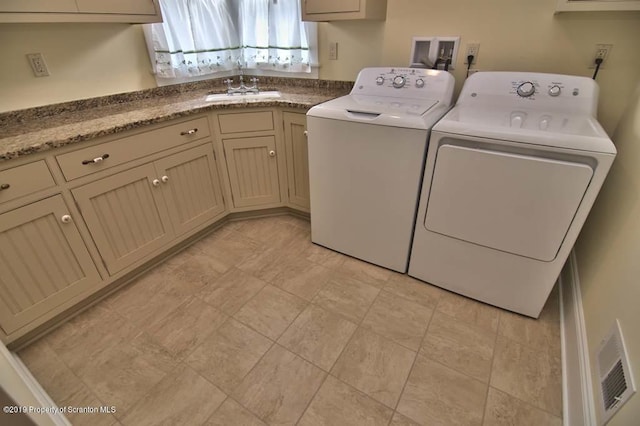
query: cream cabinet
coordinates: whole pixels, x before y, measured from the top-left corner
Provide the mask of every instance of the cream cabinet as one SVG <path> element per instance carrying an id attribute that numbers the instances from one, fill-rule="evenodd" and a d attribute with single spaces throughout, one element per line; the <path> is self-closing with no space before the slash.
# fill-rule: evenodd
<path id="1" fill-rule="evenodd" d="M 101 278 L 74 222 L 77 218 L 72 216 L 61 195 L 56 195 L 4 213 L 0 215 L 0 308 L 0 326 L 6 335 L 18 332 L 22 327 L 44 322 L 83 296 L 92 292 L 100 286 Z"/>
<path id="2" fill-rule="evenodd" d="M 278 167 L 275 135 L 255 137 L 227 139 L 223 140 L 223 145 L 234 207 L 259 207 L 280 202 L 280 188 L 278 174 Z"/>
<path id="3" fill-rule="evenodd" d="M 386 14 L 387 0 L 302 0 L 302 21 L 325 21 L 348 20 L 386 20 Z"/>
<path id="4" fill-rule="evenodd" d="M 557 0 L 556 12 L 604 11 L 636 11 L 640 10 L 640 0 Z"/>
<path id="5" fill-rule="evenodd" d="M 162 22 L 158 0 L 114 0 L 110 1 L 98 0 L 0 0 L 0 23 L 6 22 L 10 23 L 17 22 L 116 22 L 139 23 Z"/>
<path id="6" fill-rule="evenodd" d="M 212 219 L 225 211 L 216 165 L 211 144 L 205 144 L 104 178 L 72 190 L 73 195 L 108 271 L 112 275 L 145 258 L 167 245 L 178 236 Z"/>
<path id="7" fill-rule="evenodd" d="M 284 132 L 284 139 L 286 155 L 288 190 L 288 194 L 289 204 L 293 207 L 308 212 L 310 208 L 309 177 L 308 151 L 306 131 L 306 115 L 299 113 L 283 112 Z"/>

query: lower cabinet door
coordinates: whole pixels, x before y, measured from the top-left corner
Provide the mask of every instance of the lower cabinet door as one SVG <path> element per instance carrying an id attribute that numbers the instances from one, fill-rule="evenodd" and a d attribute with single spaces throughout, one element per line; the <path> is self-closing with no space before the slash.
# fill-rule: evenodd
<path id="1" fill-rule="evenodd" d="M 285 112 L 283 115 L 284 121 L 284 136 L 287 164 L 288 186 L 289 204 L 294 207 L 308 212 L 310 208 L 309 174 L 308 149 L 306 131 L 306 114 Z"/>
<path id="2" fill-rule="evenodd" d="M 280 197 L 276 145 L 274 136 L 229 139 L 223 140 L 226 161 L 232 193 L 234 207 L 244 207 L 259 206 L 280 203 Z"/>
<path id="3" fill-rule="evenodd" d="M 224 212 L 224 205 L 218 173 L 211 145 L 207 144 L 158 160 L 154 163 L 161 181 L 168 211 L 176 234 L 180 235 L 210 220 Z"/>
<path id="4" fill-rule="evenodd" d="M 75 218 L 71 216 L 62 196 L 57 195 L 5 213 L 0 215 L 0 299 L 0 326 L 7 335 L 36 320 L 42 322 L 56 314 L 52 310 L 84 292 L 90 292 L 101 280 L 96 268 L 74 222 Z"/>
<path id="5" fill-rule="evenodd" d="M 155 251 L 171 241 L 174 235 L 162 193 L 162 183 L 154 168 L 153 164 L 149 163 L 108 177 L 75 189 L 72 192 L 109 273 L 114 274 Z"/>

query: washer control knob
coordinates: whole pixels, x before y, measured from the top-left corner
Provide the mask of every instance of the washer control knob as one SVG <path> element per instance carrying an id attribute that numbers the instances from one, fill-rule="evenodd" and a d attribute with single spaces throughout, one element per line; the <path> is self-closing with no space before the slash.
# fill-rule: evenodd
<path id="1" fill-rule="evenodd" d="M 406 79 L 404 76 L 401 76 L 399 75 L 394 77 L 392 84 L 394 88 L 401 88 L 405 85 Z"/>
<path id="2" fill-rule="evenodd" d="M 524 97 L 528 97 L 532 96 L 535 92 L 535 87 L 533 83 L 531 82 L 523 82 L 518 86 L 516 91 L 519 96 Z"/>
<path id="3" fill-rule="evenodd" d="M 418 78 L 415 83 L 415 86 L 418 88 L 423 88 L 425 85 L 424 79 Z"/>
<path id="4" fill-rule="evenodd" d="M 561 93 L 561 88 L 557 85 L 553 85 L 555 86 L 550 87 L 548 91 L 549 95 L 553 97 L 556 97 L 560 95 Z"/>
<path id="5" fill-rule="evenodd" d="M 384 83 L 384 79 L 385 81 L 384 77 L 380 76 L 376 78 L 376 84 L 379 85 L 383 85 Z"/>

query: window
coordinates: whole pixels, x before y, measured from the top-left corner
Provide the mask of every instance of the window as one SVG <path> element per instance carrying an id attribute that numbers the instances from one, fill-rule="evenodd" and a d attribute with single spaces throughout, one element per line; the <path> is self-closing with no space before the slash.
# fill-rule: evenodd
<path id="1" fill-rule="evenodd" d="M 236 72 L 239 67 L 256 70 L 258 74 L 289 73 L 312 73 L 312 67 L 317 61 L 315 52 L 316 40 L 316 29 L 314 24 L 301 22 L 300 0 L 160 0 L 164 23 L 145 25 L 145 32 L 155 73 L 159 81 L 169 79 L 169 83 L 226 75 Z"/>

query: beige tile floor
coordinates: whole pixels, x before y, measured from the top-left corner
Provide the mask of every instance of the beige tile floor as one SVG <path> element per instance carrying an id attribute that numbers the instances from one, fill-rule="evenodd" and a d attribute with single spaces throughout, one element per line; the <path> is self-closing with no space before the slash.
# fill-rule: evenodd
<path id="1" fill-rule="evenodd" d="M 365 425 L 561 425 L 562 407 L 558 291 L 554 291 L 539 320 L 533 320 L 470 300 L 404 276 L 310 244 L 310 223 L 288 215 L 230 223 L 18 353 L 59 407 L 115 406 L 114 414 L 72 414 L 67 417 L 76 425 Z"/>

